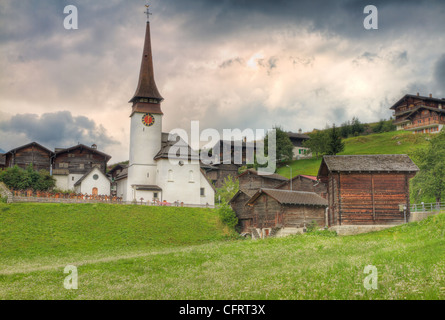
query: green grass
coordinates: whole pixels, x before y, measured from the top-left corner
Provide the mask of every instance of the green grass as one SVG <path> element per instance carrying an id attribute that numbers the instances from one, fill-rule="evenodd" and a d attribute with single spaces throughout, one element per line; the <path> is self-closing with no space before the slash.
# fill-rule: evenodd
<path id="1" fill-rule="evenodd" d="M 445 299 L 445 212 L 422 221 L 364 235 L 337 237 L 331 233 L 307 234 L 278 239 L 254 240 L 228 240 L 213 210 L 190 210 L 182 208 L 146 208 L 128 206 L 84 205 L 42 205 L 24 204 L 8 205 L 0 204 L 0 258 L 0 299 L 441 299 Z M 78 290 L 64 289 L 64 267 L 69 264 L 77 266 L 79 275 Z M 364 267 L 372 264 L 378 269 L 378 289 L 369 291 L 364 288 Z"/>
<path id="2" fill-rule="evenodd" d="M 414 150 L 426 146 L 431 135 L 432 134 L 415 134 L 405 131 L 393 131 L 395 132 L 390 132 L 375 134 L 364 136 L 352 137 L 344 140 L 345 144 L 345 150 L 338 155 L 352 155 L 375 154 L 406 154 L 411 155 Z M 292 175 L 295 176 L 300 174 L 317 176 L 321 162 L 321 158 L 316 159 L 306 159 L 293 161 L 285 164 L 292 166 Z M 290 176 L 290 168 L 283 166 L 277 169 L 277 173 L 282 175 L 288 179 Z"/>

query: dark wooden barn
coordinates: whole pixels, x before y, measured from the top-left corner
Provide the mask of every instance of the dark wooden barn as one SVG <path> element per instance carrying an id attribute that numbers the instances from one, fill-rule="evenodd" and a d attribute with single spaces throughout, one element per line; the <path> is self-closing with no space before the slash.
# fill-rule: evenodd
<path id="1" fill-rule="evenodd" d="M 319 195 L 324 198 L 327 198 L 327 188 L 325 184 L 317 180 L 317 177 L 313 176 L 305 175 L 299 175 L 294 177 L 290 180 L 285 181 L 276 187 L 276 189 L 287 190 L 311 192 L 317 193 Z"/>
<path id="2" fill-rule="evenodd" d="M 16 165 L 21 168 L 25 169 L 28 165 L 32 164 L 34 169 L 38 171 L 43 169 L 49 172 L 51 167 L 51 160 L 54 153 L 50 150 L 35 142 L 33 142 L 28 144 L 15 148 L 4 154 L 5 167 L 12 167 Z"/>
<path id="3" fill-rule="evenodd" d="M 389 225 L 402 223 L 408 221 L 410 204 L 409 195 L 409 181 L 419 169 L 407 155 L 343 155 L 339 156 L 324 156 L 318 174 L 318 179 L 327 185 L 329 209 L 329 226 L 358 225 Z"/>
<path id="4" fill-rule="evenodd" d="M 326 199 L 312 192 L 295 191 L 274 189 L 266 189 L 265 188 L 257 191 L 248 201 L 246 205 L 248 208 L 243 217 L 242 232 L 254 232 L 254 230 L 259 233 L 261 237 L 266 237 L 279 230 L 291 229 L 295 230 L 304 228 L 314 221 L 321 227 L 324 227 L 326 223 L 325 210 L 328 204 Z"/>

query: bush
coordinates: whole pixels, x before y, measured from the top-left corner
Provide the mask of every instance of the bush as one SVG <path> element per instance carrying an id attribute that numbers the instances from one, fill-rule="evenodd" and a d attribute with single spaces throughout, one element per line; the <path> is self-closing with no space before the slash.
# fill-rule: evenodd
<path id="1" fill-rule="evenodd" d="M 0 172 L 0 181 L 4 182 L 7 187 L 11 189 L 22 190 L 31 189 L 35 190 L 44 191 L 54 188 L 55 184 L 55 179 L 50 175 L 48 171 L 42 170 L 38 172 L 33 170 L 33 167 L 31 163 L 26 169 L 22 169 L 17 166 L 12 167 L 7 169 Z"/>
<path id="2" fill-rule="evenodd" d="M 229 204 L 225 203 L 223 203 L 217 208 L 220 219 L 225 225 L 234 230 L 236 226 L 238 223 L 238 219 L 235 212 L 232 209 Z"/>

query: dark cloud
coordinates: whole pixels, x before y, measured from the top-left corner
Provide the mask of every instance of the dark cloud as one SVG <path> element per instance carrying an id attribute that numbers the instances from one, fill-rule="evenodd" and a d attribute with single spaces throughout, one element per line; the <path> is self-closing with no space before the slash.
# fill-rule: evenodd
<path id="1" fill-rule="evenodd" d="M 68 111 L 62 111 L 53 113 L 46 113 L 40 116 L 33 114 L 17 114 L 8 120 L 0 122 L 0 131 L 3 136 L 9 136 L 12 141 L 17 135 L 30 141 L 35 141 L 44 145 L 55 147 L 67 147 L 81 143 L 87 145 L 97 144 L 102 149 L 113 144 L 120 144 L 114 138 L 109 136 L 106 130 L 100 125 L 98 126 L 94 121 L 83 116 L 74 116 Z"/>
<path id="2" fill-rule="evenodd" d="M 435 65 L 434 76 L 435 80 L 437 83 L 437 87 L 442 89 L 443 94 L 445 94 L 444 90 L 445 88 L 445 54 L 443 54 L 438 60 Z"/>

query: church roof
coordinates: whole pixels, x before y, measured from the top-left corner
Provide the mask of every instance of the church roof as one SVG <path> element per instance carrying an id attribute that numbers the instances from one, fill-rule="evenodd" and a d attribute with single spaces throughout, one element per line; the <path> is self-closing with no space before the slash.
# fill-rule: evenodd
<path id="1" fill-rule="evenodd" d="M 161 149 L 154 158 L 155 160 L 160 159 L 169 159 L 170 152 L 174 152 L 176 157 L 183 160 L 199 160 L 199 154 L 192 150 L 190 146 L 176 134 L 172 134 L 169 141 L 169 133 L 162 133 Z M 173 146 L 176 149 L 172 149 Z M 184 152 L 186 149 L 186 155 Z"/>
<path id="2" fill-rule="evenodd" d="M 154 72 L 152 54 L 151 43 L 150 28 L 150 24 L 147 20 L 146 29 L 145 40 L 143 52 L 140 72 L 138 84 L 136 91 L 133 97 L 129 102 L 134 102 L 138 98 L 153 98 L 162 101 L 163 99 L 158 90 L 155 81 L 154 76 Z"/>

